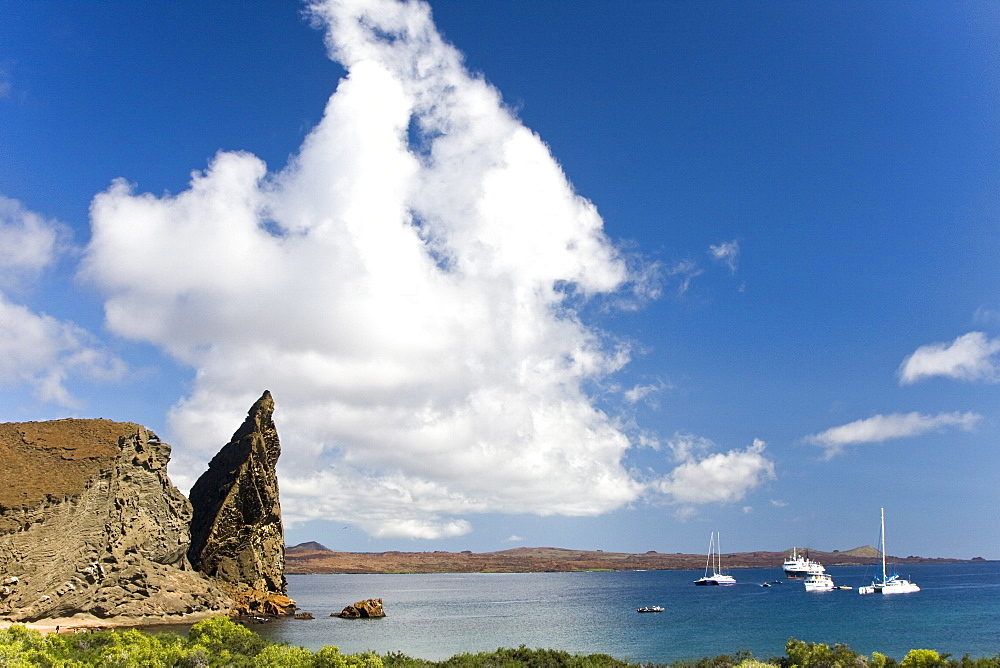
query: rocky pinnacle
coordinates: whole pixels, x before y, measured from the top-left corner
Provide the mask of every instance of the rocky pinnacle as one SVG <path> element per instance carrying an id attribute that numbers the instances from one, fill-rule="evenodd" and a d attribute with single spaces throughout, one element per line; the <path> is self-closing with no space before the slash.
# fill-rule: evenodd
<path id="1" fill-rule="evenodd" d="M 190 499 L 193 509 L 189 560 L 199 571 L 233 587 L 248 587 L 259 592 L 284 595 L 287 591 L 284 575 L 284 542 L 275 465 L 280 454 L 279 438 L 272 417 L 275 402 L 266 390 L 252 406 L 244 423 L 211 461 L 208 469 L 191 488 Z"/>

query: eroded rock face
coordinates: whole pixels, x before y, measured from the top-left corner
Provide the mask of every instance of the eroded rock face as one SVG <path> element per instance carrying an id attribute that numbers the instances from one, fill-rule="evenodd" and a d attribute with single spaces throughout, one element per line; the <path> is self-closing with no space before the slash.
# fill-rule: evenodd
<path id="1" fill-rule="evenodd" d="M 280 454 L 278 434 L 272 419 L 274 403 L 268 391 L 249 410 L 246 420 L 230 441 L 211 461 L 208 470 L 197 480 L 190 493 L 193 513 L 189 559 L 199 571 L 227 585 L 231 594 L 241 601 L 241 611 L 254 614 L 288 614 L 294 611 L 293 603 L 287 598 L 284 571 L 284 542 L 275 465 Z M 286 611 L 279 613 L 274 610 L 283 604 Z"/>
<path id="2" fill-rule="evenodd" d="M 165 475 L 171 447 L 141 425 L 103 420 L 59 420 L 46 422 L 0 424 L 0 582 L 0 616 L 21 622 L 85 612 L 103 618 L 122 616 L 166 616 L 231 609 L 232 600 L 224 590 L 193 569 L 186 556 L 189 539 L 190 505 Z"/>

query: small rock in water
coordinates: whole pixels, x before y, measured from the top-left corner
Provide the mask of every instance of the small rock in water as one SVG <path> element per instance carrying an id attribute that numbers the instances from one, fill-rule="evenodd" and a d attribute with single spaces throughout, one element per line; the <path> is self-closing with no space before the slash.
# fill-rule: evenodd
<path id="1" fill-rule="evenodd" d="M 382 604 L 382 598 L 377 599 L 369 599 L 357 602 L 344 608 L 341 613 L 332 613 L 331 616 L 337 616 L 350 619 L 365 618 L 380 618 L 386 616 Z"/>

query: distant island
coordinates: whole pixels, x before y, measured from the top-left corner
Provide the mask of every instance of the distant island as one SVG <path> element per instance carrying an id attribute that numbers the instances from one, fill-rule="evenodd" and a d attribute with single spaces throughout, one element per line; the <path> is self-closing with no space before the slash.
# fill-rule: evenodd
<path id="1" fill-rule="evenodd" d="M 486 553 L 433 551 L 429 552 L 406 552 L 392 551 L 376 553 L 336 552 L 316 542 L 306 542 L 285 549 L 285 574 L 350 574 L 554 572 L 695 569 L 705 568 L 705 555 L 694 554 L 648 552 L 636 554 L 543 547 L 526 547 Z M 879 552 L 875 547 L 865 546 L 846 551 L 827 552 L 808 550 L 809 556 L 827 566 L 868 565 L 879 561 Z M 789 552 L 764 551 L 723 554 L 723 562 L 730 568 L 780 568 Z M 893 564 L 946 563 L 964 563 L 986 561 L 978 557 L 971 560 L 909 556 L 888 558 Z"/>

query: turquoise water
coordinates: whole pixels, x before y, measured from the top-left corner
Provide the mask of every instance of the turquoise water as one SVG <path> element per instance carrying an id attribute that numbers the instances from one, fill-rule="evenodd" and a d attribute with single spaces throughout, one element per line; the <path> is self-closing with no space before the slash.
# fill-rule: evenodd
<path id="1" fill-rule="evenodd" d="M 849 585 L 856 589 L 807 593 L 800 582 L 785 580 L 780 569 L 731 569 L 739 584 L 729 587 L 697 587 L 692 584 L 701 571 L 664 571 L 520 574 L 296 575 L 288 577 L 289 593 L 303 611 L 313 612 L 315 620 L 283 620 L 252 627 L 264 637 L 316 649 L 331 643 L 350 653 L 371 650 L 381 653 L 393 651 L 436 661 L 464 652 L 492 651 L 500 647 L 552 648 L 577 653 L 602 653 L 637 662 L 664 662 L 733 653 L 745 647 L 761 658 L 782 654 L 789 636 L 810 642 L 843 643 L 864 654 L 879 651 L 900 660 L 910 648 L 928 648 L 955 655 L 992 656 L 1000 653 L 1000 562 L 909 566 L 899 572 L 921 585 L 921 593 L 892 596 L 859 596 L 856 587 L 872 580 L 864 567 L 833 567 L 828 570 L 838 585 Z M 383 598 L 386 619 L 348 620 L 328 616 L 359 599 Z M 667 609 L 663 613 L 638 614 L 636 607 L 659 604 Z M 762 589 L 760 582 L 782 579 L 786 583 Z"/>

